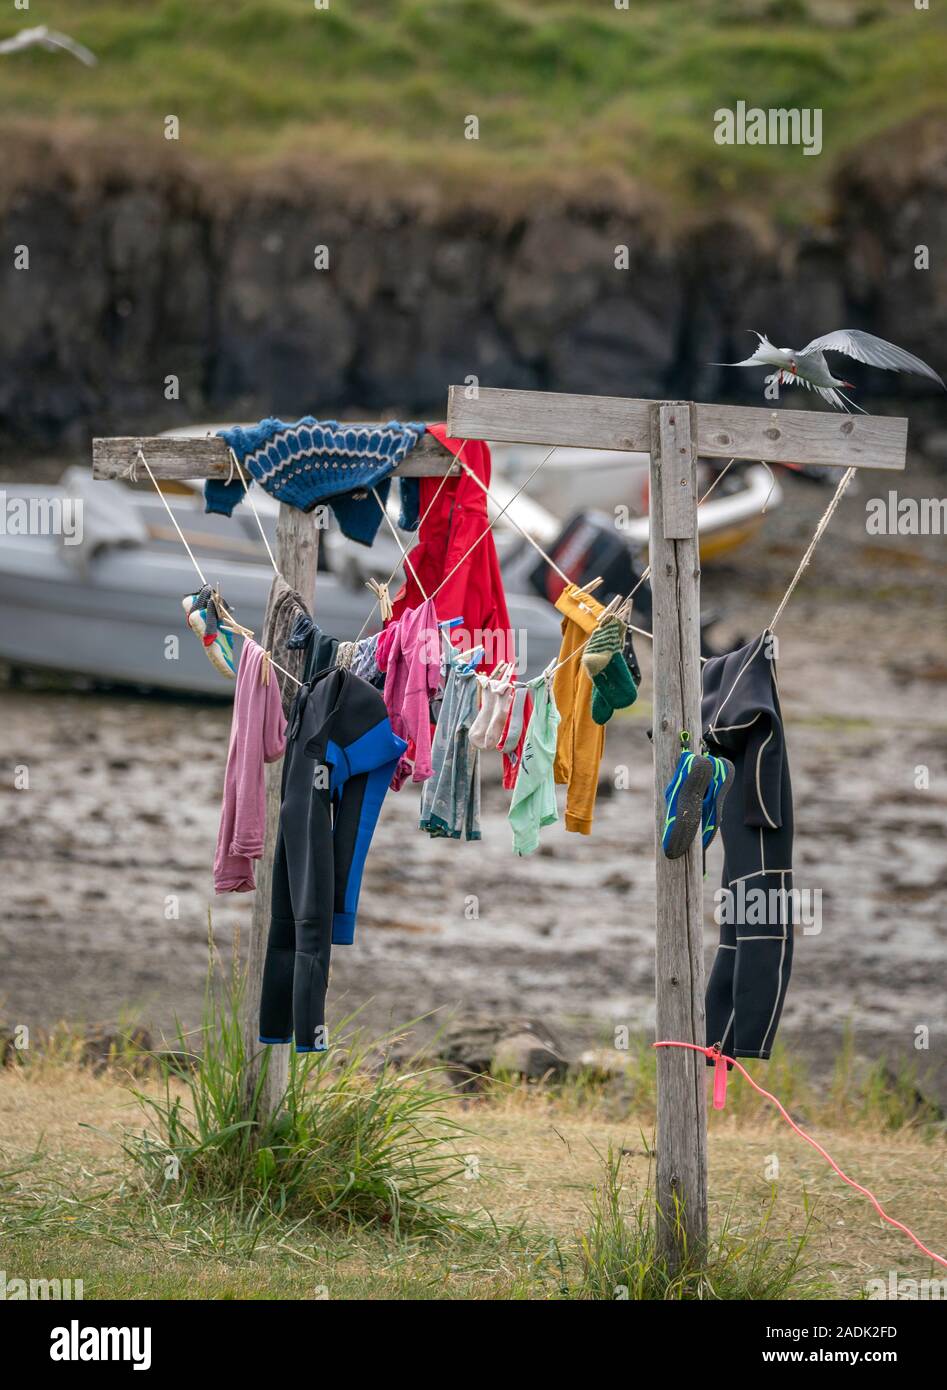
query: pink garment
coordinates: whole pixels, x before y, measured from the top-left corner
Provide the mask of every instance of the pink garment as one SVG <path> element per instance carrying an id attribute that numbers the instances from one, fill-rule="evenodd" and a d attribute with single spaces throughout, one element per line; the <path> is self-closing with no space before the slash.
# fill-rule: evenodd
<path id="1" fill-rule="evenodd" d="M 264 651 L 254 640 L 246 638 L 241 652 L 237 675 L 220 825 L 214 863 L 215 892 L 250 892 L 256 887 L 253 862 L 263 855 L 265 828 L 265 793 L 264 762 L 272 762 L 284 755 L 286 726 L 276 672 L 271 671 L 268 684 L 261 683 L 261 669 Z"/>
<path id="2" fill-rule="evenodd" d="M 376 660 L 380 670 L 385 673 L 384 698 L 393 731 L 410 744 L 392 779 L 391 787 L 398 791 L 410 774 L 414 782 L 424 782 L 432 774 L 430 700 L 436 694 L 440 680 L 441 642 L 434 602 L 427 600 L 414 609 L 407 610 L 382 633 L 376 651 Z"/>

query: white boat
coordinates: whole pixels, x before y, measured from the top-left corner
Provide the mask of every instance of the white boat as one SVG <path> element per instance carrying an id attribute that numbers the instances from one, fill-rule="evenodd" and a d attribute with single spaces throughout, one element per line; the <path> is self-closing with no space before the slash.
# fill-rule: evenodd
<path id="1" fill-rule="evenodd" d="M 229 697 L 234 686 L 211 666 L 199 642 L 185 624 L 181 600 L 200 583 L 157 493 L 116 483 L 92 481 L 88 469 L 70 468 L 59 486 L 23 484 L 0 487 L 7 531 L 0 538 L 0 659 L 13 667 L 63 671 L 99 682 Z M 217 585 L 241 623 L 259 634 L 273 572 L 250 507 L 243 505 L 229 518 L 204 513 L 200 488 L 183 485 L 164 492 L 207 579 Z M 372 612 L 373 598 L 360 580 L 320 570 L 313 598 L 315 619 L 325 631 L 345 640 L 356 638 Z M 519 646 L 528 674 L 536 673 L 557 654 L 561 638 L 558 614 L 537 596 L 510 593 L 508 599 L 513 632 L 529 636 Z M 14 515 L 31 511 L 39 522 L 70 513 L 70 503 L 82 502 L 83 537 L 76 545 L 41 525 L 19 535 Z M 278 503 L 257 491 L 254 500 L 273 547 Z M 364 631 L 378 630 L 376 613 Z"/>

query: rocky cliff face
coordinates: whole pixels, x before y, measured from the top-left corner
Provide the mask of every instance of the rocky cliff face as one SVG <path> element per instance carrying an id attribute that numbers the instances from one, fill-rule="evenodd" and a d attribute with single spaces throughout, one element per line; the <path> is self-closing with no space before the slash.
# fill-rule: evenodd
<path id="1" fill-rule="evenodd" d="M 92 433 L 135 433 L 212 419 L 361 411 L 443 415 L 447 385 L 475 375 L 482 384 L 602 393 L 757 401 L 760 382 L 706 365 L 746 355 L 751 326 L 793 345 L 837 326 L 861 326 L 900 342 L 944 372 L 947 325 L 947 145 L 928 139 L 899 153 L 882 151 L 840 172 L 833 215 L 820 227 L 782 236 L 744 215 L 668 228 L 656 208 L 570 202 L 550 194 L 513 209 L 488 199 L 462 207 L 427 190 L 389 195 L 317 179 L 251 178 L 226 183 L 198 169 L 104 154 L 77 144 L 67 151 L 43 142 L 0 177 L 0 439 L 23 447 L 82 446 Z M 917 246 L 930 246 L 931 269 L 914 268 Z M 920 402 L 927 387 L 906 381 L 902 391 Z M 328 248 L 328 268 L 315 269 L 315 247 Z M 167 399 L 166 377 L 179 381 L 179 399 Z M 863 386 L 885 389 L 878 373 Z"/>

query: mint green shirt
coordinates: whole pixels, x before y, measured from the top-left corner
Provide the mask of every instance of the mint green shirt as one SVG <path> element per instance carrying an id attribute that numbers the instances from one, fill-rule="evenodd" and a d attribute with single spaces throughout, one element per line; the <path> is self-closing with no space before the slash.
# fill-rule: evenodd
<path id="1" fill-rule="evenodd" d="M 554 761 L 560 716 L 552 694 L 551 683 L 543 676 L 529 683 L 534 703 L 508 816 L 512 828 L 514 853 L 523 857 L 538 849 L 541 828 L 554 823 L 558 820 L 554 778 Z"/>

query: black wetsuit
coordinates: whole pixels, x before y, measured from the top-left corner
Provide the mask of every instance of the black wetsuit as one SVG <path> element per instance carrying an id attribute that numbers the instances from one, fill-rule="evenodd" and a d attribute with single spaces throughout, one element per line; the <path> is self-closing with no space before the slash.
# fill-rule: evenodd
<path id="1" fill-rule="evenodd" d="M 325 1004 L 331 945 L 352 943 L 363 867 L 384 797 L 407 743 L 393 733 L 383 698 L 373 686 L 346 670 L 334 668 L 301 687 L 291 713 L 283 771 L 279 832 L 273 866 L 272 915 L 261 996 L 260 1040 L 265 1043 L 288 1043 L 294 1034 L 298 1051 L 321 1051 L 326 1049 Z"/>
<path id="2" fill-rule="evenodd" d="M 702 722 L 708 751 L 729 758 L 735 765 L 735 782 L 723 805 L 721 829 L 724 851 L 722 887 L 733 895 L 717 909 L 722 914 L 719 944 L 707 989 L 707 1042 L 736 1057 L 769 1057 L 790 974 L 793 949 L 792 874 L 793 815 L 790 777 L 769 633 L 730 654 L 710 659 L 703 668 Z"/>

